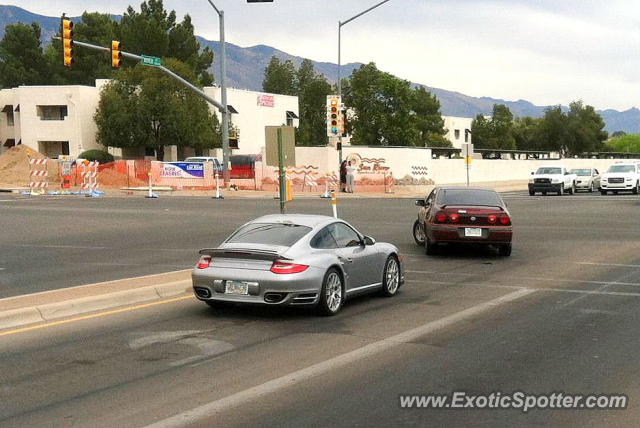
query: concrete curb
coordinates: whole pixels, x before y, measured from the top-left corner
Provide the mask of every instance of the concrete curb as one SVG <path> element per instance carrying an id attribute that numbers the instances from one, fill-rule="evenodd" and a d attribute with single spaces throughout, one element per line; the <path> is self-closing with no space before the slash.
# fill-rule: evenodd
<path id="1" fill-rule="evenodd" d="M 66 317 L 80 315 L 92 312 L 135 304 L 185 295 L 191 293 L 191 280 L 181 280 L 162 284 L 136 288 L 128 290 L 85 297 L 59 302 L 26 307 L 0 312 L 0 329 L 6 329 L 44 321 L 51 321 Z"/>

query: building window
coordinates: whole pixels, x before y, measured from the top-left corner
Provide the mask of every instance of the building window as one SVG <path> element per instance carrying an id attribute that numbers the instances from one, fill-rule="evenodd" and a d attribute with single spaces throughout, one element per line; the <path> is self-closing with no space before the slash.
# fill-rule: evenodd
<path id="1" fill-rule="evenodd" d="M 293 126 L 293 121 L 294 119 L 298 119 L 298 117 L 295 113 L 295 112 L 290 111 L 286 111 L 286 126 Z"/>
<path id="2" fill-rule="evenodd" d="M 465 129 L 465 143 L 468 143 L 469 141 L 469 137 L 470 131 L 469 129 Z"/>
<path id="3" fill-rule="evenodd" d="M 7 118 L 7 125 L 10 126 L 14 126 L 14 115 L 13 106 L 11 105 L 5 105 L 2 111 L 6 114 Z"/>
<path id="4" fill-rule="evenodd" d="M 69 156 L 69 141 L 38 141 L 38 151 L 44 155 L 49 158 L 56 158 L 61 155 Z"/>
<path id="5" fill-rule="evenodd" d="M 37 114 L 40 120 L 64 120 L 65 117 L 68 116 L 68 109 L 66 105 L 36 105 L 37 110 Z"/>
<path id="6" fill-rule="evenodd" d="M 458 129 L 457 128 L 454 132 L 455 139 L 458 140 L 460 139 L 460 130 Z"/>

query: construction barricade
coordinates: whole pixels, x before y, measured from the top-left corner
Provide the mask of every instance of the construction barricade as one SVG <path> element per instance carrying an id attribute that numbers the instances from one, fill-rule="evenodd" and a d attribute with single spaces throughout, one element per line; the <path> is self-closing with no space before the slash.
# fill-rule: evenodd
<path id="1" fill-rule="evenodd" d="M 81 186 L 83 190 L 90 192 L 96 191 L 98 187 L 98 175 L 99 161 L 85 161 L 80 165 L 82 182 Z"/>
<path id="2" fill-rule="evenodd" d="M 30 195 L 43 195 L 48 187 L 48 158 L 44 158 L 38 159 L 33 158 L 29 159 L 30 175 Z"/>

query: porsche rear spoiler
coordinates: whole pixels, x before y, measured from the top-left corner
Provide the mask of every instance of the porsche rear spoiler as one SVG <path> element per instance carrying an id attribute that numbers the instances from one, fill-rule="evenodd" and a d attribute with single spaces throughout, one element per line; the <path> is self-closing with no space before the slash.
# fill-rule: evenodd
<path id="1" fill-rule="evenodd" d="M 199 255 L 207 255 L 213 258 L 226 258 L 239 259 L 262 260 L 269 261 L 284 260 L 288 260 L 290 259 L 275 252 L 271 251 L 248 249 L 226 249 L 216 248 L 214 249 L 203 249 L 199 251 Z"/>

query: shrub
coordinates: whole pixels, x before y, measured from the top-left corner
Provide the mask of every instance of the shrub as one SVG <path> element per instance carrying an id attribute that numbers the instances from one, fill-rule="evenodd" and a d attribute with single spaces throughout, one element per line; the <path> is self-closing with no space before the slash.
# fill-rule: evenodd
<path id="1" fill-rule="evenodd" d="M 97 161 L 101 164 L 109 163 L 114 161 L 114 157 L 109 153 L 105 151 L 101 150 L 93 149 L 95 150 L 89 150 L 82 153 L 77 158 L 85 159 L 91 161 Z"/>

